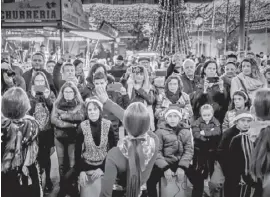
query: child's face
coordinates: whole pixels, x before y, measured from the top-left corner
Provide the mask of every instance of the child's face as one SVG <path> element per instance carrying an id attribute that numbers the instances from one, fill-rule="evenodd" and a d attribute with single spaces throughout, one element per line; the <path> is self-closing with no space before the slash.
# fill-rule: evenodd
<path id="1" fill-rule="evenodd" d="M 267 72 L 265 75 L 266 78 L 269 83 L 270 81 L 270 72 Z"/>
<path id="2" fill-rule="evenodd" d="M 107 81 L 104 79 L 96 79 L 95 81 L 94 79 L 94 84 L 95 88 L 100 87 L 104 87 L 104 89 L 107 85 Z"/>
<path id="3" fill-rule="evenodd" d="M 236 124 L 237 128 L 241 131 L 247 131 L 250 127 L 250 123 L 251 125 L 252 119 L 250 118 L 242 118 L 240 119 L 236 122 Z"/>
<path id="4" fill-rule="evenodd" d="M 208 122 L 212 119 L 213 115 L 213 111 L 211 110 L 202 110 L 201 113 L 202 119 L 206 122 Z"/>
<path id="5" fill-rule="evenodd" d="M 171 113 L 167 116 L 166 121 L 171 127 L 176 127 L 179 123 L 180 121 L 180 117 L 175 113 Z"/>
<path id="6" fill-rule="evenodd" d="M 245 101 L 243 97 L 239 95 L 234 95 L 234 98 L 233 98 L 236 110 L 237 109 L 243 109 L 245 105 Z"/>
<path id="7" fill-rule="evenodd" d="M 173 79 L 168 83 L 168 87 L 169 91 L 175 93 L 178 89 L 178 80 L 177 79 Z"/>

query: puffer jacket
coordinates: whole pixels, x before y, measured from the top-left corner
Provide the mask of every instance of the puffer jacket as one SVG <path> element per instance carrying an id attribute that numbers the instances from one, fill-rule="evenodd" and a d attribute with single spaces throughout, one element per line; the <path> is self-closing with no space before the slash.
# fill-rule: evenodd
<path id="1" fill-rule="evenodd" d="M 188 168 L 192 160 L 194 152 L 194 149 L 192 139 L 192 134 L 188 126 L 184 125 L 183 124 L 178 126 L 177 128 L 173 129 L 168 125 L 165 122 L 156 132 L 157 137 L 158 135 L 160 145 L 157 160 L 156 159 L 155 165 L 164 170 L 166 170 L 167 169 L 169 165 L 173 164 L 178 163 L 178 166 L 184 169 Z"/>
<path id="2" fill-rule="evenodd" d="M 211 150 L 215 151 L 217 148 L 219 144 L 219 142 L 221 138 L 221 126 L 219 122 L 216 118 L 213 117 L 208 124 L 200 117 L 200 118 L 195 121 L 192 125 L 192 132 L 194 137 L 195 147 L 200 149 L 207 150 L 205 151 Z M 200 135 L 200 131 L 204 131 L 205 132 L 205 136 Z"/>
<path id="3" fill-rule="evenodd" d="M 76 135 L 77 131 L 76 131 L 80 123 L 84 120 L 85 120 L 85 106 L 83 105 L 78 105 L 73 109 L 66 111 L 60 109 L 59 110 L 55 105 L 54 103 L 51 118 L 51 123 L 55 126 L 54 129 L 54 134 L 56 138 L 68 138 L 71 140 L 75 140 Z"/>

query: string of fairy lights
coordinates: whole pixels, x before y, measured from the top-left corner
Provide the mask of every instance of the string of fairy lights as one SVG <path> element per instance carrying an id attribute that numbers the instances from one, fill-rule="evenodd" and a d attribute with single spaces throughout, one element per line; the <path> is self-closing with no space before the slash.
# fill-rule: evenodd
<path id="1" fill-rule="evenodd" d="M 213 5 L 212 3 L 206 4 L 192 4 L 184 3 L 183 0 L 159 0 L 158 5 L 140 4 L 122 5 L 100 4 L 92 4 L 84 5 L 84 10 L 89 13 L 93 26 L 98 27 L 100 23 L 104 20 L 110 23 L 120 31 L 126 32 L 133 29 L 135 23 L 146 24 L 151 27 L 151 35 L 149 39 L 149 45 L 148 50 L 157 51 L 164 54 L 178 51 L 185 54 L 188 50 L 190 44 L 189 39 L 190 32 L 196 32 L 198 27 L 194 24 L 198 13 L 204 18 L 204 25 L 200 27 L 202 31 L 211 31 L 212 26 L 211 25 Z M 252 1 L 252 11 L 250 17 L 250 29 L 255 30 L 270 27 L 270 4 L 265 0 Z M 215 31 L 224 31 L 226 14 L 227 1 L 223 0 L 216 1 L 215 21 L 214 24 Z M 230 2 L 229 11 L 229 20 L 233 20 L 237 25 L 239 22 L 239 14 L 240 6 L 238 1 Z M 248 17 L 246 13 L 246 21 Z"/>

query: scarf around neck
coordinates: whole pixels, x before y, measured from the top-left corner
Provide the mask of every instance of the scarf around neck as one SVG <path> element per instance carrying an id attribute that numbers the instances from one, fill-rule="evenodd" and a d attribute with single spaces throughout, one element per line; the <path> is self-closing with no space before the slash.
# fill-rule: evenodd
<path id="1" fill-rule="evenodd" d="M 246 76 L 242 73 L 241 72 L 238 76 L 240 80 L 241 79 L 242 80 L 244 84 L 246 89 L 251 92 L 257 90 L 258 88 L 262 88 L 265 84 L 264 80 L 263 78 L 257 79 L 247 76 Z"/>
<path id="2" fill-rule="evenodd" d="M 175 92 L 177 93 L 174 93 L 168 90 L 166 91 L 165 92 L 166 97 L 172 102 L 172 104 L 178 103 L 177 102 L 180 98 L 182 94 L 180 90 L 179 89 Z"/>
<path id="3" fill-rule="evenodd" d="M 59 106 L 58 107 L 60 110 L 67 111 L 74 109 L 77 105 L 77 103 L 75 99 L 74 99 L 71 101 L 66 101 L 65 99 L 61 99 L 59 103 Z"/>
<path id="4" fill-rule="evenodd" d="M 133 141 L 137 141 L 137 150 L 139 150 L 140 162 L 141 172 L 145 171 L 146 168 L 148 164 L 154 155 L 156 147 L 155 144 L 155 140 L 147 133 L 143 135 L 135 138 L 136 137 L 130 136 L 125 136 L 123 139 L 119 140 L 117 147 L 119 148 L 121 152 L 127 159 L 133 159 L 131 158 L 130 158 L 130 154 L 135 147 L 133 145 Z"/>

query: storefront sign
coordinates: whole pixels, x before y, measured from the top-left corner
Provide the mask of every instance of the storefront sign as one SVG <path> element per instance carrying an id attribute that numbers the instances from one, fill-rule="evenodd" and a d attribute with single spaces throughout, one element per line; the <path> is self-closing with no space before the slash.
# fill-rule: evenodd
<path id="1" fill-rule="evenodd" d="M 53 21 L 60 20 L 60 0 L 34 0 L 32 1 L 27 1 L 11 3 L 1 3 L 1 19 L 2 23 L 7 22 L 13 23 L 20 22 L 34 22 Z"/>
<path id="2" fill-rule="evenodd" d="M 118 37 L 119 32 L 109 24 L 104 21 L 103 20 L 103 24 L 102 22 L 99 32 L 100 30 L 101 32 L 106 34 L 110 36 L 111 37 L 115 38 Z"/>
<path id="3" fill-rule="evenodd" d="M 77 27 L 81 29 L 89 29 L 89 22 L 87 14 L 83 11 L 82 4 L 81 0 L 62 0 L 62 4 L 63 20 L 64 21 Z"/>

